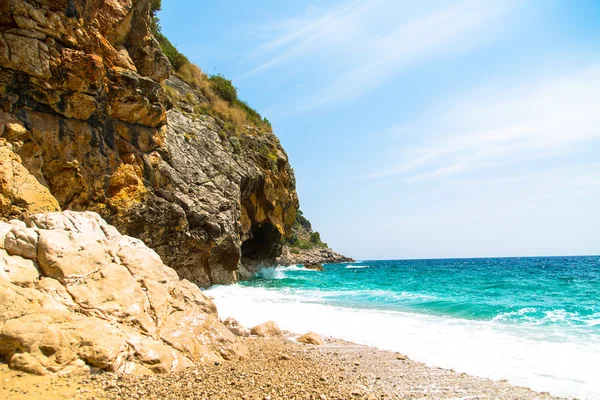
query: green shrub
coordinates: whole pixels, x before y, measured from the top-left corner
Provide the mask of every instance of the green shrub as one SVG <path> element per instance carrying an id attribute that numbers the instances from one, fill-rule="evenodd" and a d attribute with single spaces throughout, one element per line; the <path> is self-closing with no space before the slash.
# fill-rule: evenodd
<path id="1" fill-rule="evenodd" d="M 321 243 L 320 233 L 318 232 L 312 232 L 310 235 L 310 242 L 314 244 L 321 244 L 322 242 Z"/>
<path id="2" fill-rule="evenodd" d="M 298 210 L 296 218 L 296 222 L 301 226 L 307 230 L 311 230 L 312 228 L 310 221 L 304 217 L 303 212 L 300 210 Z"/>
<path id="3" fill-rule="evenodd" d="M 231 81 L 220 74 L 210 76 L 209 81 L 210 81 L 212 90 L 216 94 L 222 99 L 226 101 L 232 105 L 238 102 L 237 93 L 237 89 L 233 85 Z"/>
<path id="4" fill-rule="evenodd" d="M 190 63 L 189 59 L 179 51 L 162 32 L 158 13 L 162 7 L 162 0 L 150 0 L 151 26 L 151 31 L 158 42 L 163 52 L 170 62 L 177 75 L 187 83 L 201 90 L 210 103 L 200 107 L 199 111 L 203 114 L 211 115 L 236 125 L 237 130 L 241 129 L 246 125 L 252 125 L 263 131 L 272 133 L 272 127 L 270 122 L 249 106 L 246 102 L 239 100 L 237 90 L 231 81 L 220 74 L 207 76 L 196 66 Z"/>
<path id="5" fill-rule="evenodd" d="M 158 42 L 164 54 L 166 55 L 175 70 L 181 69 L 180 68 L 185 65 L 190 63 L 186 56 L 179 52 L 175 46 L 159 31 L 154 33 L 154 35 Z"/>
<path id="6" fill-rule="evenodd" d="M 301 249 L 306 250 L 308 250 L 312 248 L 313 246 L 308 242 L 301 242 L 298 247 Z"/>

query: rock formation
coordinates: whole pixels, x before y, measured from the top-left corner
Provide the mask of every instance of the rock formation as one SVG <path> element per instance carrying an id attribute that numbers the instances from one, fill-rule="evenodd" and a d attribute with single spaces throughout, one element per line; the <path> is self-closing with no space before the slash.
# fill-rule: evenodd
<path id="1" fill-rule="evenodd" d="M 273 321 L 269 321 L 262 324 L 255 326 L 251 329 L 251 334 L 256 336 L 263 337 L 282 337 L 283 333 L 276 323 Z"/>
<path id="2" fill-rule="evenodd" d="M 179 280 L 176 272 L 163 264 L 159 256 L 139 240 L 121 234 L 94 213 L 66 212 L 61 213 L 33 214 L 25 222 L 13 220 L 8 223 L 0 222 L 0 356 L 11 368 L 36 374 L 85 372 L 95 369 L 132 373 L 166 372 L 184 369 L 194 362 L 211 362 L 243 356 L 246 351 L 233 334 L 219 321 L 215 306 L 195 285 L 186 280 Z"/>
<path id="3" fill-rule="evenodd" d="M 281 256 L 277 260 L 277 264 L 281 266 L 294 265 L 303 264 L 301 265 L 318 264 L 328 264 L 350 262 L 354 262 L 354 259 L 345 256 L 336 252 L 330 248 L 323 248 L 299 249 L 287 245 L 283 247 Z"/>
<path id="4" fill-rule="evenodd" d="M 324 341 L 319 334 L 313 332 L 309 332 L 301 336 L 296 339 L 299 343 L 310 344 L 320 346 L 324 345 Z"/>
<path id="5" fill-rule="evenodd" d="M 0 219 L 26 217 L 32 213 L 62 209 L 95 211 L 124 233 L 140 239 L 154 250 L 185 279 L 202 286 L 218 283 L 230 283 L 248 276 L 262 264 L 272 264 L 280 253 L 282 238 L 290 233 L 298 205 L 294 178 L 287 156 L 274 135 L 249 128 L 231 135 L 222 120 L 194 111 L 202 95 L 172 75 L 171 66 L 150 31 L 149 0 L 5 0 L 0 3 L 0 129 L 2 160 L 0 176 Z M 7 189 L 6 180 L 13 176 L 24 185 Z M 185 101 L 166 99 L 165 90 L 175 94 Z"/>
<path id="6" fill-rule="evenodd" d="M 277 258 L 277 264 L 283 266 L 299 264 L 304 264 L 307 268 L 323 270 L 318 268 L 309 268 L 309 265 L 334 263 L 353 262 L 353 259 L 345 256 L 334 251 L 325 243 L 321 240 L 320 233 L 313 230 L 311 222 L 303 215 L 302 211 L 298 210 L 295 221 L 292 226 L 292 235 L 286 239 L 281 255 Z"/>

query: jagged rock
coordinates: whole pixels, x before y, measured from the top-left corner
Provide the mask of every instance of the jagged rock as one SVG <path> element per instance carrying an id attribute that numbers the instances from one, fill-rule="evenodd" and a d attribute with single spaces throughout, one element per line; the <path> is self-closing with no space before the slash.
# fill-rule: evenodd
<path id="1" fill-rule="evenodd" d="M 277 265 L 289 265 L 304 264 L 305 266 L 313 264 L 329 264 L 336 263 L 353 262 L 353 259 L 342 255 L 334 251 L 330 248 L 316 248 L 304 250 L 304 249 L 291 248 L 287 245 L 283 248 L 281 256 L 277 260 Z"/>
<path id="2" fill-rule="evenodd" d="M 256 336 L 263 337 L 279 337 L 283 336 L 283 333 L 276 323 L 272 321 L 269 321 L 262 324 L 256 326 L 251 329 L 251 334 Z"/>
<path id="3" fill-rule="evenodd" d="M 246 337 L 250 336 L 250 330 L 239 323 L 238 321 L 231 317 L 228 317 L 224 322 L 224 324 L 234 335 L 242 337 Z"/>
<path id="4" fill-rule="evenodd" d="M 296 339 L 300 343 L 316 345 L 320 346 L 324 344 L 324 342 L 320 335 L 317 334 L 313 332 L 310 332 L 303 335 Z"/>
<path id="5" fill-rule="evenodd" d="M 12 146 L 12 153 L 0 143 L 0 220 L 63 209 L 96 211 L 124 233 L 140 239 L 159 254 L 164 262 L 176 269 L 180 276 L 202 286 L 218 283 L 232 283 L 255 272 L 258 266 L 273 264 L 280 253 L 282 237 L 289 234 L 298 206 L 294 176 L 285 153 L 275 135 L 251 129 L 235 134 L 227 133 L 222 120 L 193 112 L 205 98 L 201 91 L 172 76 L 171 66 L 150 31 L 149 0 L 60 0 L 7 0 L 0 3 L 0 133 Z M 4 169 L 24 182 L 18 194 L 2 176 Z M 163 87 L 185 99 L 186 108 L 167 100 L 161 82 L 168 78 Z"/>
<path id="6" fill-rule="evenodd" d="M 6 250 L 0 249 L 0 357 L 14 369 L 37 374 L 86 372 L 95 368 L 109 371 L 131 373 L 166 372 L 183 369 L 197 362 L 211 362 L 244 356 L 247 350 L 219 320 L 215 306 L 196 286 L 185 280 L 179 281 L 177 273 L 160 262 L 160 258 L 137 239 L 120 235 L 118 231 L 92 212 L 81 213 L 66 211 L 62 213 L 36 214 L 26 219 L 26 227 L 0 222 L 2 245 Z"/>
<path id="7" fill-rule="evenodd" d="M 322 264 L 318 263 L 312 263 L 308 264 L 303 265 L 306 269 L 318 271 L 324 271 Z"/>

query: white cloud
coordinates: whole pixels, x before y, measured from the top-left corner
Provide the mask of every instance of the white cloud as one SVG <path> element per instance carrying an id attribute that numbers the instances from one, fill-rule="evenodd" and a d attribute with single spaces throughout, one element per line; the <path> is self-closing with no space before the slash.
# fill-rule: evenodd
<path id="1" fill-rule="evenodd" d="M 404 176 L 407 182 L 452 176 L 491 166 L 503 166 L 536 159 L 552 157 L 584 151 L 589 144 L 600 144 L 600 66 L 592 66 L 565 76 L 548 78 L 534 83 L 519 83 L 512 87 L 493 87 L 461 96 L 462 100 L 451 99 L 424 117 L 422 121 L 405 128 L 425 133 L 420 142 L 408 151 L 400 151 L 398 157 L 402 162 L 371 174 L 367 177 L 373 179 L 394 176 Z"/>
<path id="2" fill-rule="evenodd" d="M 300 99 L 290 107 L 297 111 L 319 108 L 356 98 L 380 85 L 403 69 L 430 57 L 463 51 L 485 42 L 493 31 L 509 26 L 508 15 L 525 0 L 504 0 L 500 2 L 483 2 L 479 0 L 462 0 L 451 2 L 432 0 L 421 2 L 390 0 L 357 0 L 329 10 L 312 11 L 310 16 L 291 19 L 277 24 L 274 38 L 255 49 L 252 58 L 255 64 L 241 78 L 264 72 L 275 67 L 282 68 L 286 65 L 311 62 L 319 69 L 318 60 L 326 60 L 331 76 L 322 90 Z"/>

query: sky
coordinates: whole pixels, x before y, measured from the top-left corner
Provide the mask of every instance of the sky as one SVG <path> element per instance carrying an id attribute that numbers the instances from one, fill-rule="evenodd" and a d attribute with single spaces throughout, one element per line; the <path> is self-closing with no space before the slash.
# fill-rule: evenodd
<path id="1" fill-rule="evenodd" d="M 194 0 L 166 0 L 160 16 L 164 34 L 191 60 L 209 74 L 220 73 L 233 80 L 239 96 L 271 121 L 295 171 L 301 208 L 325 241 L 336 250 L 360 260 L 389 259 L 571 255 L 600 255 L 600 32 L 600 0 L 459 0 L 455 1 L 419 0 L 278 1 L 273 0 L 201 2 Z"/>

